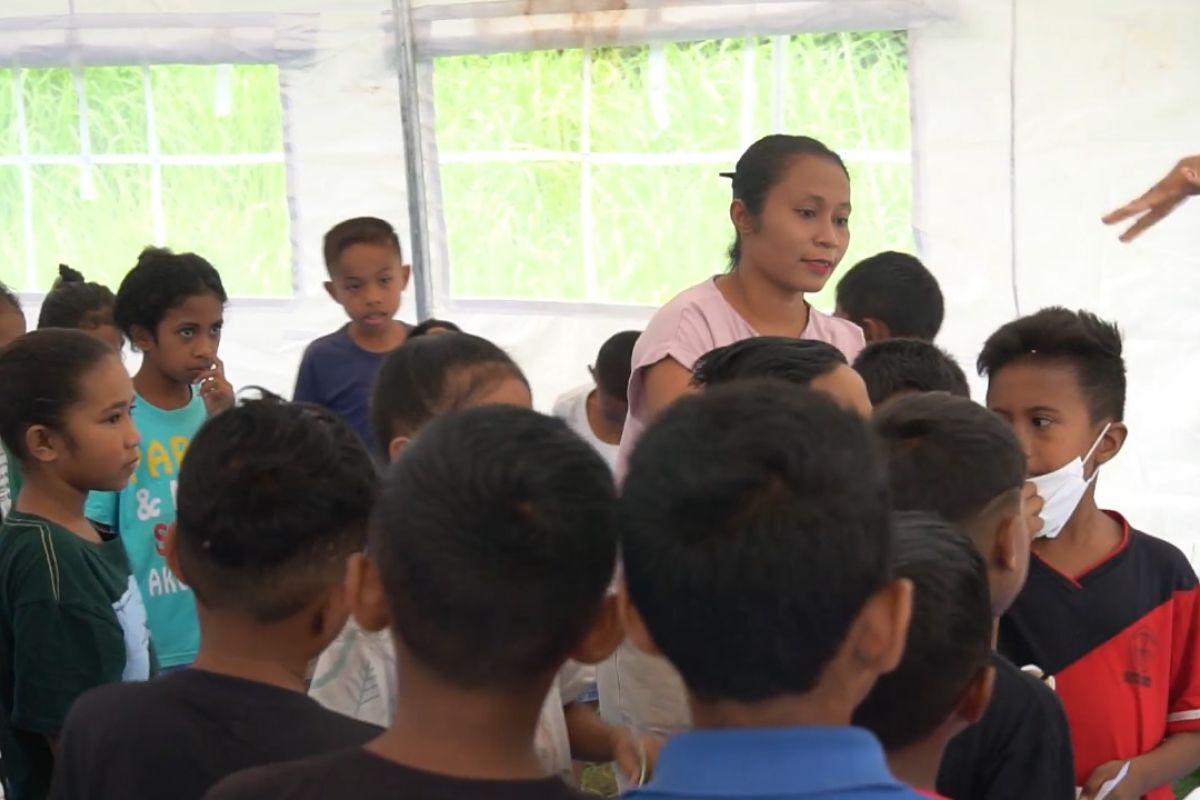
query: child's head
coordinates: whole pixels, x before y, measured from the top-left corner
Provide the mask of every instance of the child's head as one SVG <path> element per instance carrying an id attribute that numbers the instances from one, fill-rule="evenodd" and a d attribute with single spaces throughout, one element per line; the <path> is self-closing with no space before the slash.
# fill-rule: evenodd
<path id="1" fill-rule="evenodd" d="M 526 691 L 548 681 L 567 657 L 592 664 L 608 656 L 622 637 L 614 603 L 605 599 L 616 561 L 615 488 L 605 461 L 561 421 L 512 406 L 489 406 L 443 416 L 429 423 L 399 457 L 386 477 L 367 545 L 370 563 L 357 556 L 350 571 L 357 620 L 371 630 L 391 624 L 401 661 L 408 657 L 441 682 L 463 689 L 509 692 Z"/>
<path id="2" fill-rule="evenodd" d="M 931 511 L 965 531 L 976 544 L 988 568 L 994 615 L 999 616 L 1012 604 L 1025 582 L 1029 559 L 1029 536 L 1023 511 L 1021 490 L 1025 481 L 1025 458 L 1011 428 L 997 416 L 972 401 L 940 392 L 899 397 L 877 410 L 872 422 L 888 463 L 893 505 L 899 511 Z"/>
<path id="3" fill-rule="evenodd" d="M 993 676 L 990 660 L 993 626 L 986 569 L 974 544 L 953 526 L 932 513 L 908 512 L 898 515 L 893 548 L 893 565 L 896 577 L 910 580 L 913 585 L 912 613 L 903 659 L 895 670 L 881 677 L 854 715 L 854 724 L 872 730 L 890 756 L 935 737 L 943 744 L 981 718 L 990 700 Z"/>
<path id="4" fill-rule="evenodd" d="M 884 463 L 863 418 L 837 407 L 829 398 L 772 380 L 719 387 L 678 400 L 647 429 L 633 454 L 620 503 L 619 521 L 626 592 L 634 610 L 627 617 L 631 638 L 642 648 L 660 651 L 679 670 L 696 706 L 720 702 L 750 704 L 785 696 L 811 695 L 846 721 L 880 674 L 893 669 L 901 657 L 910 602 L 908 584 L 893 582 L 891 568 L 892 521 Z"/>
<path id="5" fill-rule="evenodd" d="M 528 382 L 518 366 L 501 348 L 481 337 L 462 333 L 447 333 L 443 335 L 412 339 L 386 357 L 377 376 L 372 399 L 372 421 L 377 438 L 391 458 L 432 418 L 448 412 L 479 405 L 503 404 L 532 407 L 532 398 Z"/>
<path id="6" fill-rule="evenodd" d="M 886 251 L 859 262 L 844 275 L 837 286 L 837 307 L 834 315 L 853 321 L 863 329 L 867 342 L 881 341 L 894 337 L 908 337 L 932 341 L 940 330 L 944 315 L 944 299 L 937 280 L 917 258 L 905 253 Z"/>
<path id="7" fill-rule="evenodd" d="M 1052 307 L 1005 324 L 988 339 L 978 359 L 979 372 L 988 377 L 987 406 L 1011 424 L 1027 455 L 1029 475 L 1038 476 L 1054 471 L 1075 459 L 1091 455 L 1084 467 L 1088 476 L 1118 453 L 1127 434 L 1123 421 L 1126 393 L 1126 371 L 1122 353 L 1122 338 L 1118 327 L 1091 313 Z"/>
<path id="8" fill-rule="evenodd" d="M 123 489 L 127 483 L 137 462 L 138 435 L 130 416 L 133 394 L 132 383 L 116 352 L 98 339 L 76 330 L 50 329 L 26 333 L 0 352 L 0 437 L 29 473 L 41 470 L 55 474 L 57 480 L 80 492 Z"/>
<path id="9" fill-rule="evenodd" d="M 409 332 L 409 338 L 417 338 L 422 336 L 435 335 L 451 332 L 462 332 L 462 329 L 454 323 L 449 321 L 430 318 L 412 328 Z"/>
<path id="10" fill-rule="evenodd" d="M 739 269 L 748 263 L 769 282 L 791 292 L 815 292 L 821 290 L 844 255 L 849 244 L 850 186 L 848 171 L 838 154 L 811 137 L 776 134 L 765 137 L 752 144 L 739 159 L 735 171 L 724 175 L 731 179 L 733 199 L 730 212 L 736 235 L 730 253 L 732 269 Z"/>
<path id="11" fill-rule="evenodd" d="M 330 280 L 325 284 L 326 291 L 341 306 L 359 332 L 369 334 L 386 330 L 400 308 L 402 292 L 408 284 L 411 269 L 403 263 L 399 239 L 393 227 L 384 220 L 372 217 L 359 217 L 340 222 L 327 232 L 324 239 L 324 256 Z"/>
<path id="12" fill-rule="evenodd" d="M 374 463 L 355 434 L 331 413 L 317 407 L 269 400 L 248 401 L 209 420 L 191 441 L 179 474 L 176 527 L 166 549 L 171 568 L 192 587 L 204 618 L 231 617 L 264 627 L 289 622 L 289 638 L 314 657 L 341 629 L 349 614 L 342 585 L 348 556 L 364 547 L 367 522 L 376 498 L 377 475 Z"/>
<path id="13" fill-rule="evenodd" d="M 114 319 L 115 296 L 109 288 L 99 283 L 87 282 L 82 274 L 64 264 L 59 266 L 59 277 L 43 301 L 39 315 L 38 328 L 75 328 L 94 336 L 119 351 L 124 347 L 124 338 Z"/>
<path id="14" fill-rule="evenodd" d="M 18 298 L 5 284 L 0 283 L 0 349 L 26 332 L 26 319 Z"/>
<path id="15" fill-rule="evenodd" d="M 932 343 L 923 340 L 907 338 L 894 338 L 874 342 L 861 351 L 854 363 L 854 368 L 864 380 L 872 404 L 878 406 L 894 396 L 910 393 L 941 391 L 965 398 L 970 398 L 970 390 L 964 372 L 953 357 Z"/>
<path id="16" fill-rule="evenodd" d="M 707 387 L 738 381 L 761 379 L 775 379 L 810 388 L 828 395 L 844 408 L 855 411 L 865 417 L 871 414 L 871 405 L 863 379 L 848 366 L 845 355 L 835 347 L 825 342 L 784 337 L 758 337 L 744 340 L 711 351 L 700 358 L 693 367 L 693 385 Z"/>
<path id="17" fill-rule="evenodd" d="M 211 369 L 217 357 L 224 322 L 223 315 L 227 296 L 218 272 L 208 261 L 193 253 L 177 254 L 162 248 L 146 248 L 139 257 L 137 264 L 124 278 L 118 290 L 114 310 L 116 324 L 134 346 L 144 354 L 144 363 L 152 366 L 168 378 L 180 384 L 193 384 L 201 374 Z"/>
<path id="18" fill-rule="evenodd" d="M 630 378 L 633 349 L 640 335 L 639 331 L 624 331 L 615 334 L 605 341 L 598 352 L 594 365 L 589 368 L 597 389 L 597 398 L 601 415 L 611 424 L 619 428 L 623 428 L 628 412 L 627 390 Z"/>

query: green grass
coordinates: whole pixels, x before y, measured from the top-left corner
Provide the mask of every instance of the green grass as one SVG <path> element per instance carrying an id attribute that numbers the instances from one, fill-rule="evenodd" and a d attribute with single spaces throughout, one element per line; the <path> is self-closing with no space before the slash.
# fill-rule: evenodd
<path id="1" fill-rule="evenodd" d="M 725 267 L 724 254 L 733 233 L 728 221 L 729 185 L 716 174 L 733 164 L 629 165 L 592 163 L 590 193 L 595 293 L 587 295 L 581 202 L 583 169 L 575 163 L 481 163 L 442 165 L 453 295 L 657 304 Z M 739 152 L 743 146 L 743 69 L 749 47 L 757 93 L 747 100 L 751 140 L 772 132 L 777 113 L 786 132 L 812 134 L 839 150 L 864 149 L 905 153 L 911 148 L 906 40 L 900 32 L 800 35 L 785 38 L 779 50 L 774 39 L 730 40 L 664 45 L 656 57 L 648 47 L 604 48 L 593 53 L 589 134 L 591 153 L 665 154 Z M 582 55 L 578 50 L 438 59 L 435 65 L 438 146 L 444 155 L 501 150 L 579 152 L 583 145 Z M 884 249 L 911 249 L 911 165 L 848 160 L 855 208 L 846 265 Z M 780 108 L 773 107 L 776 58 L 783 63 Z M 814 301 L 826 308 L 832 304 L 833 283 Z"/>

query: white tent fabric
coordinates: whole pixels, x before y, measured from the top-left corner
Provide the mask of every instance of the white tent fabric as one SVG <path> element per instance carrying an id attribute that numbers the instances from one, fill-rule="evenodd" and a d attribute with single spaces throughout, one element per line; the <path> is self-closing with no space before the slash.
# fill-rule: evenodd
<path id="1" fill-rule="evenodd" d="M 1124 512 L 1136 525 L 1178 543 L 1195 560 L 1200 554 L 1200 408 L 1195 399 L 1200 383 L 1200 208 L 1185 208 L 1134 245 L 1122 246 L 1098 217 L 1144 189 L 1181 155 L 1200 151 L 1200 106 L 1186 98 L 1189 81 L 1200 73 L 1200 4 L 1186 0 L 1150 0 L 1136 5 L 1066 0 L 799 0 L 770 2 L 546 0 L 415 0 L 413 9 L 431 267 L 425 276 L 430 309 L 506 346 L 529 372 L 538 404 L 547 409 L 557 394 L 586 378 L 585 366 L 611 331 L 642 325 L 654 309 L 630 306 L 454 299 L 447 285 L 430 59 L 446 54 L 806 31 L 908 27 L 913 137 L 914 228 L 920 255 L 939 277 L 949 303 L 942 343 L 968 365 L 988 333 L 1015 314 L 1052 304 L 1089 308 L 1124 325 L 1131 381 L 1128 446 L 1100 479 L 1101 501 Z M 323 293 L 322 233 L 347 215 L 374 214 L 394 221 L 408 245 L 409 202 L 393 11 L 406 5 L 385 0 L 6 0 L 0 6 L 0 59 L 7 65 L 37 66 L 118 63 L 278 63 L 286 116 L 285 144 L 295 261 L 292 298 L 233 301 L 222 352 L 232 381 L 289 392 L 304 344 L 342 323 L 341 312 Z M 712 272 L 723 269 L 721 253 L 713 253 Z M 415 315 L 411 292 L 403 315 Z"/>

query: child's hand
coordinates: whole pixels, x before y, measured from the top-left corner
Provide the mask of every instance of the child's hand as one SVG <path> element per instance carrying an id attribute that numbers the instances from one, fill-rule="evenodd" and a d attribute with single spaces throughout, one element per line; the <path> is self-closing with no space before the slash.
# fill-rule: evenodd
<path id="1" fill-rule="evenodd" d="M 197 381 L 200 395 L 205 404 L 208 416 L 213 416 L 232 407 L 235 401 L 235 393 L 231 383 L 225 378 L 223 363 L 219 358 L 215 357 L 212 369 L 200 375 Z"/>
<path id="2" fill-rule="evenodd" d="M 1107 794 L 1103 795 L 1104 800 L 1138 800 L 1144 793 L 1144 789 L 1140 785 L 1140 780 L 1135 773 L 1136 761 L 1129 762 L 1119 760 L 1105 763 L 1095 770 L 1084 785 L 1079 800 L 1098 800 L 1101 787 L 1107 782 L 1117 777 L 1128 762 L 1129 766 L 1125 775 Z"/>
<path id="3" fill-rule="evenodd" d="M 1139 198 L 1103 217 L 1104 224 L 1111 225 L 1137 215 L 1143 215 L 1119 237 L 1122 242 L 1129 242 L 1172 212 L 1190 195 L 1200 194 L 1200 154 L 1183 159 L 1159 182 Z"/>
<path id="4" fill-rule="evenodd" d="M 1044 507 L 1044 500 L 1037 492 L 1037 486 L 1030 480 L 1023 486 L 1021 496 L 1021 506 L 1025 519 L 1027 529 L 1031 540 L 1044 528 L 1044 522 L 1040 515 Z"/>
<path id="5" fill-rule="evenodd" d="M 631 729 L 620 726 L 613 726 L 613 741 L 612 745 L 614 762 L 617 768 L 630 786 L 637 787 L 648 781 L 654 770 L 664 741 L 661 737 L 651 734 L 637 736 Z"/>

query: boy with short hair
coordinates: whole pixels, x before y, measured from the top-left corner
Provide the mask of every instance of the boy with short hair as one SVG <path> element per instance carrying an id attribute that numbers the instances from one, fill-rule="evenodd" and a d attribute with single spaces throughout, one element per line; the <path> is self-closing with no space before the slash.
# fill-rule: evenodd
<path id="1" fill-rule="evenodd" d="M 1123 774 L 1112 797 L 1169 800 L 1172 781 L 1200 766 L 1200 666 L 1196 661 L 1200 624 L 1196 574 L 1185 556 L 1173 545 L 1138 531 L 1117 513 L 1100 510 L 1094 497 L 1098 469 L 1119 454 L 1128 432 L 1124 422 L 1126 374 L 1120 329 L 1090 313 L 1054 307 L 1008 323 L 988 338 L 977 365 L 988 378 L 987 406 L 1010 423 L 1027 456 L 1028 473 L 1045 500 L 1045 528 L 1034 544 L 1028 583 L 1000 624 L 999 648 L 1020 663 L 1034 662 L 1054 676 L 1075 738 L 1076 779 L 1085 799 L 1094 797 L 1102 784 Z"/>
<path id="2" fill-rule="evenodd" d="M 852 321 L 862 327 L 867 344 L 895 337 L 909 337 L 932 341 L 940 330 L 944 315 L 944 299 L 936 278 L 915 256 L 895 251 L 885 251 L 863 260 L 847 271 L 838 284 L 835 316 Z"/>
<path id="3" fill-rule="evenodd" d="M 913 582 L 913 610 L 903 659 L 896 670 L 881 677 L 866 700 L 855 711 L 853 722 L 877 734 L 887 753 L 892 772 L 926 797 L 941 798 L 933 792 L 945 748 L 953 737 L 980 720 L 991 699 L 994 671 L 989 662 L 992 646 L 993 623 L 986 567 L 972 542 L 955 527 L 929 512 L 900 512 L 897 520 L 893 561 L 896 576 Z"/>
<path id="4" fill-rule="evenodd" d="M 336 331 L 315 340 L 306 349 L 299 368 L 293 399 L 298 402 L 310 402 L 328 408 L 346 422 L 374 452 L 378 446 L 371 431 L 369 400 L 372 384 L 385 355 L 406 341 L 410 326 L 394 318 L 401 305 L 401 296 L 410 279 L 411 268 L 403 263 L 399 239 L 393 227 L 384 220 L 372 217 L 358 217 L 339 222 L 325 234 L 324 257 L 330 280 L 324 284 L 326 291 L 345 311 L 350 321 Z"/>
<path id="5" fill-rule="evenodd" d="M 368 741 L 380 729 L 326 710 L 305 695 L 307 666 L 338 633 L 348 617 L 343 582 L 346 557 L 363 548 L 366 524 L 377 490 L 374 464 L 353 432 L 324 409 L 265 400 L 249 402 L 211 419 L 193 439 L 179 476 L 177 520 L 164 547 L 170 566 L 194 590 L 201 633 L 200 649 L 192 667 L 144 684 L 111 685 L 84 694 L 71 709 L 60 740 L 51 798 L 168 798 L 199 800 L 212 785 L 230 773 L 261 764 L 297 758 Z"/>
<path id="6" fill-rule="evenodd" d="M 390 729 L 364 748 L 253 770 L 227 780 L 209 794 L 210 800 L 250 798 L 416 798 L 572 800 L 583 796 L 555 775 L 547 778 L 533 746 L 535 730 L 544 699 L 559 669 L 568 657 L 591 664 L 609 655 L 621 635 L 615 600 L 606 594 L 616 562 L 615 489 L 610 471 L 599 455 L 560 421 L 517 407 L 491 405 L 435 418 L 404 448 L 387 476 L 365 555 L 354 555 L 347 576 L 357 622 L 371 631 L 390 625 L 395 634 L 399 697 Z"/>
<path id="7" fill-rule="evenodd" d="M 891 777 L 880 743 L 868 732 L 850 727 L 851 714 L 880 676 L 896 667 L 902 654 L 911 604 L 911 584 L 891 577 L 892 524 L 884 465 L 863 419 L 817 394 L 773 381 L 719 387 L 676 401 L 647 429 L 633 454 L 619 505 L 624 580 L 620 591 L 630 634 L 640 647 L 661 652 L 677 668 L 687 686 L 695 729 L 667 741 L 652 781 L 630 797 L 651 798 L 915 798 L 914 792 Z"/>
<path id="8" fill-rule="evenodd" d="M 853 366 L 865 382 L 872 404 L 877 407 L 896 395 L 915 392 L 941 391 L 969 399 L 970 391 L 965 374 L 954 358 L 945 351 L 930 342 L 911 338 L 894 338 L 875 342 L 869 345 L 856 357 Z"/>
<path id="9" fill-rule="evenodd" d="M 1038 504 L 1025 488 L 1025 457 L 1011 429 L 998 417 L 972 401 L 942 393 L 924 393 L 897 398 L 875 412 L 872 425 L 883 446 L 889 470 L 893 506 L 899 511 L 931 511 L 965 532 L 975 544 L 987 567 L 993 618 L 1001 617 L 1021 591 L 1029 565 L 1029 529 Z M 998 654 L 991 655 L 995 676 L 993 699 L 981 721 L 952 740 L 946 749 L 937 783 L 938 792 L 955 800 L 1008 800 L 1027 797 L 1042 800 L 1071 800 L 1074 796 L 1073 761 L 1067 724 L 1060 702 L 1049 688 Z"/>
<path id="10" fill-rule="evenodd" d="M 554 406 L 553 415 L 562 419 L 583 438 L 595 447 L 611 466 L 615 466 L 620 441 L 628 411 L 627 392 L 631 369 L 632 352 L 640 331 L 623 331 L 612 336 L 601 346 L 593 366 L 588 367 L 593 383 L 576 388 L 559 397 Z"/>

